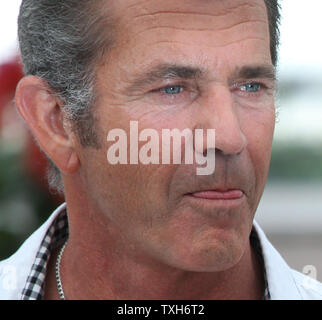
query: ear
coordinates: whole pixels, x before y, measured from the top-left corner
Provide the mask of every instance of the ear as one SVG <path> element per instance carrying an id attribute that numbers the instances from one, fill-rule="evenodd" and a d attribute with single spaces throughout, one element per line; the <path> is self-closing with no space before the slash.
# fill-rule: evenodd
<path id="1" fill-rule="evenodd" d="M 62 103 L 53 93 L 47 83 L 40 78 L 33 76 L 27 76 L 20 80 L 16 90 L 16 94 L 15 98 L 18 111 L 25 120 L 42 149 L 47 155 L 56 165 L 63 174 L 72 174 L 77 171 L 79 164 L 79 159 L 74 147 L 75 141 L 73 133 L 66 124 L 64 120 L 64 114 L 62 108 Z"/>

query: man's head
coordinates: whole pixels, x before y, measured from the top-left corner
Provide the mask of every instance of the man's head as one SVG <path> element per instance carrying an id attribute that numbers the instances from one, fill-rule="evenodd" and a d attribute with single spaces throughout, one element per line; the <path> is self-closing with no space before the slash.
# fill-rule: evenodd
<path id="1" fill-rule="evenodd" d="M 25 74 L 38 76 L 46 81 L 55 94 L 64 101 L 64 108 L 83 146 L 99 147 L 100 143 L 95 131 L 94 120 L 92 108 L 95 103 L 96 94 L 95 90 L 96 66 L 99 61 L 106 56 L 107 51 L 112 47 L 116 35 L 115 30 L 115 22 L 113 18 L 111 1 L 101 0 L 65 0 L 61 1 L 41 0 L 23 0 L 19 18 L 19 37 L 21 53 Z M 270 51 L 273 65 L 276 65 L 278 56 L 277 52 L 279 41 L 279 11 L 278 0 L 264 0 L 267 10 L 270 35 Z M 49 158 L 49 183 L 52 188 L 62 192 L 63 188 L 60 171 Z"/>
<path id="2" fill-rule="evenodd" d="M 129 252 L 141 253 L 140 259 L 146 259 L 146 254 L 166 264 L 193 271 L 221 271 L 235 265 L 243 255 L 255 212 L 265 185 L 270 159 L 275 117 L 274 102 L 274 67 L 276 60 L 278 8 L 275 1 L 252 0 L 174 1 L 72 1 L 24 0 L 20 16 L 20 42 L 26 73 L 34 76 L 25 78 L 17 89 L 17 105 L 44 150 L 62 173 L 66 189 L 67 202 L 76 199 L 88 210 L 100 216 L 106 230 L 117 242 L 114 246 L 124 247 L 128 242 Z M 151 128 L 159 132 L 163 129 L 216 129 L 216 172 L 209 176 L 195 176 L 195 165 L 110 165 L 106 158 L 107 143 L 106 137 L 109 130 L 119 128 L 129 133 L 129 121 L 138 121 L 140 130 Z M 209 190 L 218 192 L 231 191 L 230 200 L 207 200 Z"/>

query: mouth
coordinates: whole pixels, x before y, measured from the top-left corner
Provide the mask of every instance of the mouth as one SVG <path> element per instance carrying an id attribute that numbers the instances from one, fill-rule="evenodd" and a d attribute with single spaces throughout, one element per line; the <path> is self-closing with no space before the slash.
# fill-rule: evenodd
<path id="1" fill-rule="evenodd" d="M 198 199 L 213 200 L 227 200 L 225 201 L 233 200 L 237 200 L 241 199 L 244 195 L 243 191 L 239 189 L 225 190 L 216 189 L 214 190 L 209 190 L 199 191 L 187 194 L 187 195 Z"/>
<path id="2" fill-rule="evenodd" d="M 190 193 L 185 194 L 184 198 L 189 202 L 192 208 L 196 208 L 198 212 L 202 212 L 212 217 L 215 217 L 217 222 L 219 218 L 227 223 L 227 221 L 233 221 L 239 216 L 238 212 L 245 204 L 247 200 L 247 197 L 243 191 L 239 189 L 213 189 L 209 190 L 200 190 Z M 234 212 L 233 215 L 230 213 Z"/>

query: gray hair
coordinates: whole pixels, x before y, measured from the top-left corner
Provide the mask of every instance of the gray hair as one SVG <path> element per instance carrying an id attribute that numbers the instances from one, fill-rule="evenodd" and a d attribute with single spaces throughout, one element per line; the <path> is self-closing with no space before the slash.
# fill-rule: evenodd
<path id="1" fill-rule="evenodd" d="M 107 13 L 106 6 L 108 0 L 22 0 L 18 22 L 18 33 L 21 55 L 25 74 L 38 76 L 48 83 L 53 91 L 64 103 L 64 112 L 73 125 L 82 146 L 87 147 L 99 148 L 100 144 L 94 127 L 95 119 L 92 110 L 95 105 L 95 67 L 99 58 L 103 57 L 112 44 L 114 35 L 112 15 Z M 280 18 L 278 0 L 264 0 L 267 8 L 270 32 L 272 62 L 275 66 L 277 62 L 277 51 L 279 40 L 279 22 Z M 51 189 L 63 193 L 63 184 L 59 170 L 49 158 L 48 181 Z"/>
<path id="2" fill-rule="evenodd" d="M 99 148 L 100 144 L 95 129 L 92 108 L 95 104 L 95 68 L 98 58 L 103 57 L 113 41 L 112 22 L 105 9 L 106 0 L 22 0 L 18 22 L 18 35 L 22 60 L 25 74 L 38 76 L 44 80 L 51 88 L 56 96 L 64 102 L 64 113 L 78 135 L 81 145 Z M 48 182 L 51 188 L 61 193 L 63 192 L 63 186 L 60 171 L 49 158 Z"/>

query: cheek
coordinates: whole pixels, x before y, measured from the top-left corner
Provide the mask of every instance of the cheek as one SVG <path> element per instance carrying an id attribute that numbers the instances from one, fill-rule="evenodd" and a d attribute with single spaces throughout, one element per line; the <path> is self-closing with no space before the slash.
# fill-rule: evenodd
<path id="1" fill-rule="evenodd" d="M 113 165 L 107 162 L 107 151 L 108 147 L 106 143 L 101 150 L 93 152 L 88 152 L 83 156 L 82 177 L 84 186 L 86 186 L 86 195 L 89 201 L 93 203 L 94 207 L 111 221 L 123 228 L 132 228 L 132 232 L 145 228 L 149 226 L 156 223 L 151 220 L 164 220 L 168 207 L 168 195 L 169 183 L 173 174 L 174 166 L 168 165 L 147 165 L 139 164 Z"/>
<path id="2" fill-rule="evenodd" d="M 139 106 L 135 106 L 127 108 L 114 106 L 104 110 L 104 103 L 101 103 L 99 112 L 100 116 L 98 123 L 102 147 L 99 151 L 85 153 L 83 162 L 87 166 L 83 168 L 85 180 L 84 185 L 88 185 L 91 190 L 91 197 L 96 203 L 100 210 L 104 212 L 113 211 L 119 211 L 118 216 L 114 219 L 118 219 L 119 223 L 123 221 L 128 224 L 132 222 L 128 220 L 127 215 L 135 216 L 144 223 L 151 215 L 151 211 L 154 211 L 155 216 L 163 216 L 167 209 L 169 186 L 176 167 L 171 165 L 144 165 L 139 162 L 136 164 L 113 165 L 108 162 L 107 155 L 109 149 L 116 141 L 107 141 L 107 137 L 109 132 L 114 129 L 120 129 L 126 134 L 127 156 L 127 164 L 130 160 L 130 150 L 131 142 L 130 121 L 137 121 L 139 134 L 144 129 L 153 129 L 161 136 L 161 132 L 162 128 L 173 128 L 190 127 L 186 118 L 178 114 L 148 110 Z M 146 142 L 138 142 L 138 149 L 139 154 L 141 148 Z M 157 210 L 155 203 L 158 203 Z M 159 158 L 161 162 L 161 152 Z"/>

